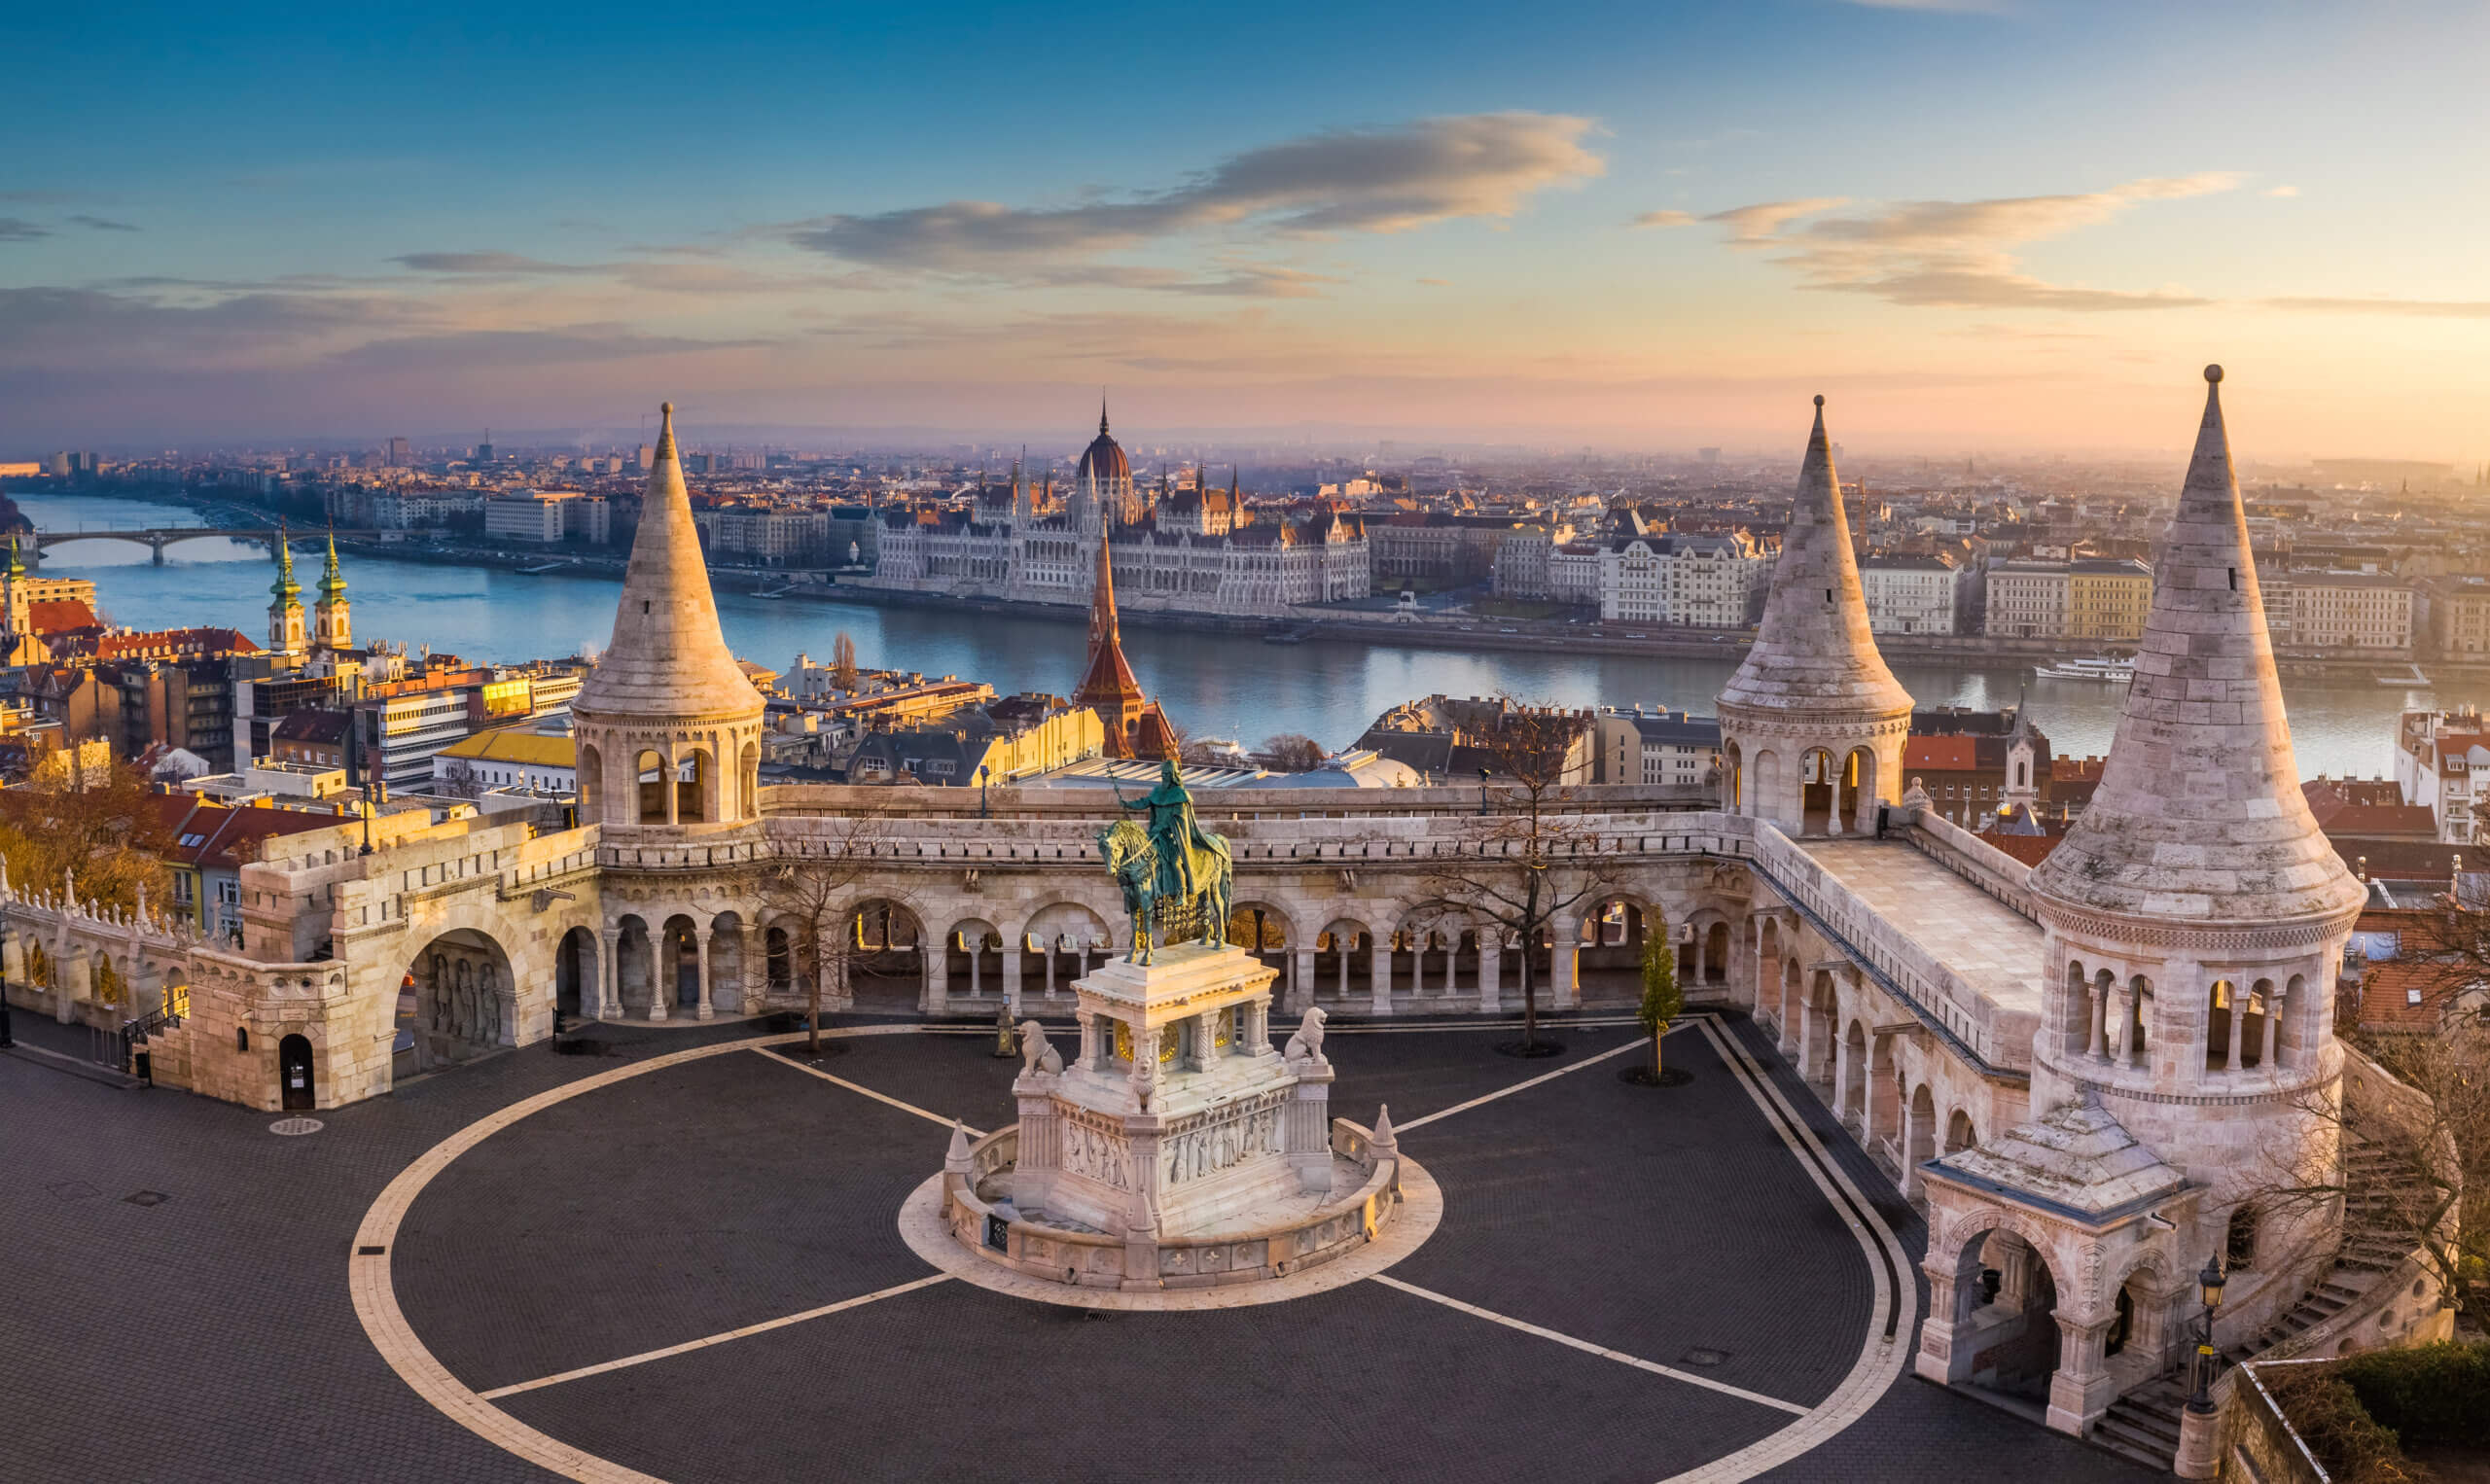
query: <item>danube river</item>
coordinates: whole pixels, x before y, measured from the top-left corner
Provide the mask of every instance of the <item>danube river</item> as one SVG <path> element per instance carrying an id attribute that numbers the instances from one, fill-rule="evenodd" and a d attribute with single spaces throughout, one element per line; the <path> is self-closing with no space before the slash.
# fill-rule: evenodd
<path id="1" fill-rule="evenodd" d="M 1192 632 L 1155 631 L 1144 615 L 1124 621 L 1124 649 L 1142 684 L 1196 735 L 1236 737 L 1252 745 L 1276 732 L 1302 732 L 1333 748 L 1347 744 L 1391 704 L 1431 693 L 1497 694 L 1568 705 L 1667 706 L 1708 713 L 1730 660 L 1479 653 L 1317 640 L 1290 647 Z M 852 635 L 863 664 L 986 681 L 1003 693 L 1031 689 L 1069 692 L 1083 669 L 1083 622 L 797 599 L 772 600 L 728 591 L 718 598 L 727 639 L 741 656 L 780 669 L 800 651 L 825 661 L 839 631 Z M 359 640 L 387 639 L 492 662 L 572 654 L 608 639 L 619 583 L 349 556 L 345 569 Z M 272 564 L 264 547 L 201 539 L 173 547 L 160 569 L 143 547 L 111 541 L 60 546 L 46 557 L 45 575 L 91 578 L 111 620 L 142 629 L 217 623 L 263 639 Z M 2285 686 L 2302 773 L 2387 773 L 2397 713 L 2407 705 L 2483 702 L 2485 686 L 2440 694 L 2350 682 L 2294 680 Z M 1921 705 L 2010 705 L 2027 684 L 2034 715 L 2060 753 L 2081 756 L 2108 749 L 2123 689 L 2094 683 L 2035 681 L 2017 668 L 1897 665 L 1896 670 Z M 44 531 L 198 524 L 188 508 L 120 498 L 17 496 L 20 508 Z M 298 575 L 309 597 L 318 560 L 298 553 Z"/>

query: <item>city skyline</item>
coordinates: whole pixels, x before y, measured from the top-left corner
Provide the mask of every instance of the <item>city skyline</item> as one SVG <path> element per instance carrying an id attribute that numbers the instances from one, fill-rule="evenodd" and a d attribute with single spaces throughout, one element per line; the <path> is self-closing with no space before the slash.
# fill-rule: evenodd
<path id="1" fill-rule="evenodd" d="M 0 452 L 77 444 L 374 438 L 461 427 L 618 429 L 668 395 L 693 426 L 925 430 L 928 438 L 1052 427 L 1109 384 L 1120 425 L 1183 436 L 1405 438 L 1654 448 L 1779 444 L 1806 393 L 1834 397 L 1858 453 L 2169 452 L 2166 385 L 2212 358 L 2255 388 L 2233 430 L 2245 456 L 2476 459 L 2489 288 L 2468 249 L 2480 210 L 2448 188 L 2483 164 L 2484 108 L 2463 73 L 2412 61 L 2477 53 L 2490 20 L 2457 6 L 2285 15 L 2014 4 L 1860 5 L 1825 1 L 1704 15 L 1680 7 L 1512 18 L 1456 10 L 1421 34 L 1385 12 L 1173 19 L 1137 11 L 1049 24 L 966 13 L 778 28 L 648 13 L 511 21 L 438 9 L 401 18 L 48 18 L 27 28 L 18 122 L 27 142 L 0 188 Z"/>

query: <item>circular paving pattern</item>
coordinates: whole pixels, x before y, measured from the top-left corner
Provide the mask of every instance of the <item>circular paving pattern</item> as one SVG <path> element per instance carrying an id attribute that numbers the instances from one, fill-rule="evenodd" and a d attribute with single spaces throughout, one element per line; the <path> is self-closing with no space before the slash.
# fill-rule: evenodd
<path id="1" fill-rule="evenodd" d="M 1901 1371 L 1916 1318 L 1907 1259 L 1885 1225 L 1747 1058 L 1706 1021 L 1690 1020 L 1670 1051 L 1699 1076 L 1663 1098 L 1621 1084 L 1612 1058 L 1643 1043 L 1585 1034 L 1550 1064 L 1496 1057 L 1497 1027 L 1346 1033 L 1335 1043 L 1334 1113 L 1364 1122 L 1388 1100 L 1406 1159 L 1406 1209 L 1367 1248 L 1274 1284 L 1163 1293 L 1074 1292 L 1014 1275 L 956 1249 L 928 1212 L 952 1119 L 992 1128 L 1012 1120 L 1011 1067 L 985 1056 L 985 1038 L 899 1025 L 838 1029 L 850 1054 L 814 1065 L 784 1053 L 801 1033 L 705 1045 L 603 1071 L 506 1107 L 441 1142 L 395 1178 L 364 1217 L 348 1262 L 355 1313 L 395 1372 L 443 1413 L 508 1451 L 572 1479 L 932 1476 L 1006 1466 L 1019 1479 L 1160 1478 L 1172 1470 L 1360 1479 L 1746 1478 L 1818 1447 L 1874 1405 Z M 1181 1425 L 1185 1460 L 1143 1454 L 1105 1463 L 1098 1428 L 1122 1407 Z M 1553 1408 L 1565 1427 L 1515 1427 Z"/>

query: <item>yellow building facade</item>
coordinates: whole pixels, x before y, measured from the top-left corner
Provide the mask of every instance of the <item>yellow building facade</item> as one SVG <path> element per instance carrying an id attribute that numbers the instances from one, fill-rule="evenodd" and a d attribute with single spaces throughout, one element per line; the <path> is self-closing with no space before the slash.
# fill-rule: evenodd
<path id="1" fill-rule="evenodd" d="M 2150 567 L 2138 560 L 2084 560 L 2072 563 L 2069 571 L 2066 638 L 2098 642 L 2132 643 L 2142 638 L 2152 603 L 2153 580 Z"/>

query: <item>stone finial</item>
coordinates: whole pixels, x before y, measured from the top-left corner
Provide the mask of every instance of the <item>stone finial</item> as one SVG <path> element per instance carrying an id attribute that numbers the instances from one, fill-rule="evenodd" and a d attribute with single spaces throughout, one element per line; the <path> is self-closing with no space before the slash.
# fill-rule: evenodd
<path id="1" fill-rule="evenodd" d="M 1379 1105 L 1377 1118 L 1369 1141 L 1370 1149 L 1379 1158 L 1396 1156 L 1398 1151 L 1397 1139 L 1389 1117 L 1388 1105 Z"/>
<path id="2" fill-rule="evenodd" d="M 963 1124 L 955 1119 L 943 1166 L 945 1174 L 971 1175 L 973 1170 L 970 1143 Z"/>

